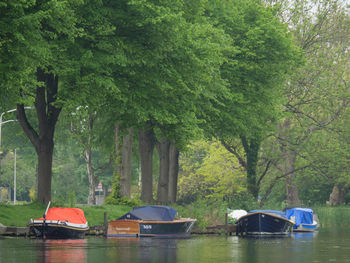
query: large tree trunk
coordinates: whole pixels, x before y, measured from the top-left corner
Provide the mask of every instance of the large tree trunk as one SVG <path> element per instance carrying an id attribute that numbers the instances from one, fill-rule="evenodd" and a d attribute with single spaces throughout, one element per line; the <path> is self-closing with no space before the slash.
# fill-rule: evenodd
<path id="1" fill-rule="evenodd" d="M 287 204 L 290 206 L 296 206 L 301 204 L 300 200 L 298 196 L 298 189 L 295 183 L 296 174 L 293 172 L 295 169 L 294 165 L 295 163 L 295 155 L 292 153 L 290 153 L 289 157 L 284 158 L 285 165 L 285 169 L 284 173 L 285 173 L 292 172 L 292 173 L 286 177 L 286 190 Z"/>
<path id="2" fill-rule="evenodd" d="M 167 204 L 168 202 L 169 177 L 169 154 L 170 142 L 168 139 L 164 138 L 159 142 L 157 144 L 157 148 L 159 153 L 160 163 L 160 170 L 158 184 L 157 199 L 158 203 L 163 204 Z"/>
<path id="3" fill-rule="evenodd" d="M 283 135 L 281 135 L 283 142 L 281 146 L 282 158 L 283 156 L 282 163 L 283 163 L 281 167 L 283 174 L 290 174 L 286 178 L 286 192 L 287 204 L 290 206 L 296 206 L 301 204 L 300 200 L 298 196 L 298 189 L 295 183 L 296 174 L 293 172 L 295 169 L 296 154 L 290 148 L 289 138 L 286 134 L 290 128 L 291 124 L 290 120 L 286 119 L 281 127 Z"/>
<path id="4" fill-rule="evenodd" d="M 178 174 L 179 168 L 179 152 L 176 147 L 175 143 L 171 143 L 169 151 L 169 184 L 168 201 L 172 203 L 176 203 L 177 191 Z"/>
<path id="5" fill-rule="evenodd" d="M 242 136 L 241 139 L 246 154 L 247 174 L 247 189 L 249 193 L 253 195 L 256 200 L 258 198 L 259 188 L 257 182 L 257 176 L 256 172 L 258 161 L 258 155 L 260 148 L 260 141 L 256 139 L 254 139 L 248 140 L 246 137 Z"/>
<path id="6" fill-rule="evenodd" d="M 152 175 L 153 169 L 153 154 L 155 143 L 155 138 L 154 134 L 153 129 L 148 130 L 140 129 L 139 140 L 139 150 L 141 158 L 141 184 L 142 182 L 141 191 L 141 200 L 144 202 L 149 203 L 153 202 L 153 179 Z"/>
<path id="7" fill-rule="evenodd" d="M 54 144 L 52 140 L 45 141 L 40 141 L 39 151 L 37 152 L 38 156 L 38 189 L 37 198 L 40 203 L 47 204 L 51 199 L 51 192 L 52 170 L 52 163 Z"/>
<path id="8" fill-rule="evenodd" d="M 37 198 L 40 203 L 47 204 L 51 199 L 52 162 L 54 145 L 54 140 L 53 142 L 55 128 L 61 109 L 55 105 L 58 88 L 58 77 L 51 73 L 47 73 L 40 69 L 37 69 L 37 80 L 43 83 L 43 85 L 36 88 L 36 93 L 34 105 L 36 109 L 38 121 L 38 133 L 36 132 L 27 119 L 23 104 L 17 104 L 17 118 L 23 130 L 35 148 L 38 156 L 38 185 Z"/>
<path id="9" fill-rule="evenodd" d="M 131 198 L 131 170 L 132 150 L 132 146 L 133 128 L 129 128 L 128 130 L 128 134 L 127 134 L 123 136 L 122 151 L 122 162 L 120 180 L 120 187 L 119 192 L 121 197 Z"/>
<path id="10" fill-rule="evenodd" d="M 342 185 L 337 184 L 335 185 L 334 186 L 332 192 L 330 195 L 328 204 L 331 206 L 340 205 L 340 204 L 344 204 L 346 191 Z"/>

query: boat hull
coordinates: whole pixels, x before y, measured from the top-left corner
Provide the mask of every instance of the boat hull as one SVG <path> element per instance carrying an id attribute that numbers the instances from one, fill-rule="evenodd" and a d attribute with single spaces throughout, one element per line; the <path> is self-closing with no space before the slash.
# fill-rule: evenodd
<path id="1" fill-rule="evenodd" d="M 297 227 L 293 229 L 293 232 L 313 232 L 317 230 L 318 228 L 318 224 L 316 223 L 312 224 L 301 224 Z"/>
<path id="2" fill-rule="evenodd" d="M 88 229 L 89 228 L 80 228 L 55 224 L 43 224 L 31 224 L 30 226 L 29 224 L 30 232 L 32 234 L 39 238 L 60 239 L 77 239 L 84 238 L 85 234 Z"/>
<path id="3" fill-rule="evenodd" d="M 272 214 L 260 212 L 255 212 L 240 218 L 237 224 L 237 234 L 241 235 L 262 236 L 284 236 L 289 234 L 293 229 L 293 222 L 285 218 Z"/>
<path id="4" fill-rule="evenodd" d="M 154 221 L 132 220 L 114 220 L 109 222 L 108 226 L 107 237 L 188 237 L 194 224 L 196 220 L 192 219 L 178 219 L 180 220 L 166 221 Z"/>

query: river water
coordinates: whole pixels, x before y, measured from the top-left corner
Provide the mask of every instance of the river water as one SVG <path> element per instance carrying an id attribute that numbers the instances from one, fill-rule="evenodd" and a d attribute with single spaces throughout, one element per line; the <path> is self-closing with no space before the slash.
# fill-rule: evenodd
<path id="1" fill-rule="evenodd" d="M 167 262 L 171 263 L 180 262 L 248 262 L 252 263 L 259 262 L 279 263 L 284 262 L 350 262 L 350 229 L 342 229 L 322 229 L 314 233 L 295 233 L 288 237 L 280 238 L 242 238 L 234 236 L 196 235 L 188 239 L 118 238 L 90 237 L 79 240 L 45 240 L 14 237 L 0 237 L 0 262 L 75 262 L 79 263 L 88 262 L 106 263 L 113 262 Z"/>

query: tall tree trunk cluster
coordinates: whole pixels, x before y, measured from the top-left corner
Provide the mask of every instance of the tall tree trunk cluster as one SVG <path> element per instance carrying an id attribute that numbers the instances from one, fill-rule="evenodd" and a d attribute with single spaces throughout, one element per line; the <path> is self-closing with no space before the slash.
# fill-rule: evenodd
<path id="1" fill-rule="evenodd" d="M 160 162 L 157 196 L 157 203 L 162 204 L 172 203 L 176 202 L 177 188 L 177 182 L 179 166 L 178 162 L 179 156 L 179 152 L 173 142 L 166 138 L 157 141 L 156 137 L 152 128 L 144 128 L 139 130 L 139 151 L 141 158 L 141 199 L 143 202 L 150 203 L 154 202 L 153 195 L 153 153 L 155 148 L 158 150 Z M 132 140 L 134 133 L 134 129 L 130 128 L 122 134 L 120 127 L 116 123 L 115 128 L 116 169 L 120 179 L 119 182 L 120 183 L 119 194 L 122 197 L 130 198 L 131 194 L 131 172 Z"/>

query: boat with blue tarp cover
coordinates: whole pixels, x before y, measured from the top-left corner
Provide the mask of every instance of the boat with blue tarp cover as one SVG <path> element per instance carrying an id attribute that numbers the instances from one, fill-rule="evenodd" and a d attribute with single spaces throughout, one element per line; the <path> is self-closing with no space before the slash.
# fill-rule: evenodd
<path id="1" fill-rule="evenodd" d="M 293 228 L 294 223 L 286 217 L 285 213 L 281 211 L 275 210 L 252 210 L 246 215 L 242 217 L 238 220 L 236 229 L 237 235 L 258 236 L 282 236 L 290 234 Z"/>
<path id="2" fill-rule="evenodd" d="M 193 226 L 196 221 L 195 219 L 187 218 L 180 218 L 176 219 L 177 212 L 174 208 L 166 206 L 144 206 L 132 208 L 134 209 L 116 220 L 109 221 L 107 233 L 107 237 L 187 237 L 190 233 Z"/>
<path id="3" fill-rule="evenodd" d="M 294 208 L 286 209 L 285 213 L 286 213 L 287 218 L 296 223 L 295 224 L 293 228 L 294 233 L 295 232 L 312 232 L 318 229 L 318 224 L 317 217 L 314 212 L 311 208 L 303 208 L 298 207 Z"/>

